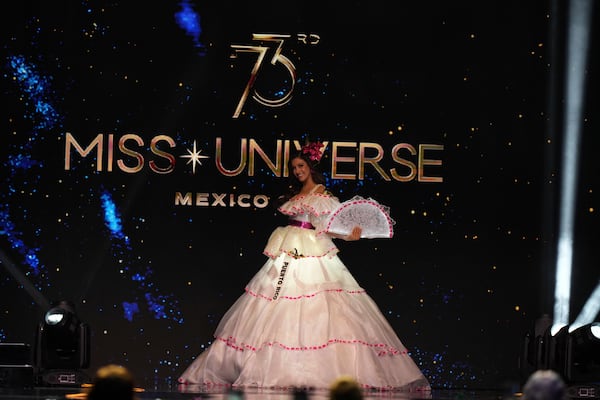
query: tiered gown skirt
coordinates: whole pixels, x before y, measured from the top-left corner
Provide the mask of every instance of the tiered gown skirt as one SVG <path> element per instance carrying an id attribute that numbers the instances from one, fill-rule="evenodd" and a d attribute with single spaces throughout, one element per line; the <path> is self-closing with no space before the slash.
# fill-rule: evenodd
<path id="1" fill-rule="evenodd" d="M 305 256 L 295 251 L 288 251 L 269 258 L 247 285 L 244 293 L 227 311 L 216 329 L 214 342 L 194 360 L 179 378 L 179 383 L 224 386 L 271 388 L 327 388 L 339 376 L 351 376 L 365 388 L 388 390 L 429 391 L 429 384 L 386 319 L 370 296 L 360 286 L 334 251 L 322 256 Z M 293 227 L 277 229 L 303 229 Z M 268 245 L 265 254 L 270 252 Z"/>

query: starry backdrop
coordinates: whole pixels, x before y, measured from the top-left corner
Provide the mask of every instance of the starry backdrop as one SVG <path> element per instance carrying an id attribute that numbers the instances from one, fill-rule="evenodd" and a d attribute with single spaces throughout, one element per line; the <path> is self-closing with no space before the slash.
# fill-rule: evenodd
<path id="1" fill-rule="evenodd" d="M 117 1 L 27 1 L 11 3 L 0 23 L 2 111 L 0 191 L 0 342 L 31 342 L 47 303 L 63 299 L 74 300 L 79 316 L 92 327 L 91 370 L 110 361 L 128 365 L 145 384 L 174 384 L 182 370 L 209 344 L 220 317 L 243 291 L 245 284 L 266 260 L 261 251 L 271 230 L 286 221 L 276 213 L 272 202 L 288 185 L 259 155 L 236 174 L 222 173 L 239 165 L 244 143 L 254 142 L 274 161 L 278 142 L 329 141 L 322 164 L 330 188 L 342 201 L 361 194 L 390 207 L 395 222 L 393 238 L 338 243 L 341 258 L 359 282 L 373 297 L 434 387 L 457 388 L 498 388 L 519 380 L 517 365 L 523 334 L 542 313 L 551 314 L 561 152 L 561 122 L 563 17 L 545 2 L 469 1 L 409 4 L 378 1 L 307 2 L 204 2 L 187 0 L 155 2 Z M 586 75 L 586 98 L 577 190 L 572 313 L 577 314 L 597 284 L 598 165 L 594 158 L 597 147 L 597 55 L 592 50 Z M 257 33 L 286 36 L 281 53 L 294 67 L 294 77 L 282 62 L 262 65 L 254 89 L 275 102 L 290 93 L 292 99 L 278 106 L 263 105 L 248 96 L 237 119 L 233 116 L 257 56 L 232 46 L 260 46 L 251 36 Z M 393 147 L 399 144 L 435 146 L 422 157 L 440 161 L 424 167 L 424 175 L 440 178 L 430 183 L 420 180 L 392 157 Z M 359 143 L 368 143 L 367 157 L 380 147 L 383 174 L 367 164 L 361 178 L 357 162 L 342 163 L 338 172 L 354 176 L 350 180 L 332 176 L 332 143 L 351 144 L 339 151 L 343 157 L 356 157 Z M 209 206 L 177 204 L 177 194 L 209 193 Z M 232 205 L 227 201 L 242 194 L 269 200 L 269 204 Z M 415 165 L 420 156 L 405 149 L 397 153 Z M 212 194 L 225 194 L 226 203 L 212 205 Z M 408 179 L 389 178 L 391 169 Z M 590 47 L 598 46 L 596 26 Z M 266 42 L 272 58 L 274 42 Z M 100 136 L 101 146 L 90 146 Z"/>

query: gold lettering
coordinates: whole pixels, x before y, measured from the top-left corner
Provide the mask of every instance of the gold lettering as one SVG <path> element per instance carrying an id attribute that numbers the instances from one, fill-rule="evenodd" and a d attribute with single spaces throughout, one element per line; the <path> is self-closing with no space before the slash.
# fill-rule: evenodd
<path id="1" fill-rule="evenodd" d="M 392 159 L 399 164 L 408 167 L 409 171 L 409 175 L 401 175 L 397 173 L 394 167 L 390 172 L 393 178 L 398 181 L 402 182 L 406 182 L 410 181 L 414 179 L 416 175 L 416 168 L 415 164 L 405 159 L 400 157 L 398 154 L 400 150 L 404 149 L 408 150 L 410 154 L 415 155 L 417 150 L 411 145 L 407 143 L 399 143 L 394 146 L 392 150 Z"/>
<path id="2" fill-rule="evenodd" d="M 113 150 L 114 144 L 114 137 L 113 133 L 108 135 L 107 162 L 107 170 L 108 172 L 112 172 L 113 162 L 113 154 L 114 148 Z"/>
<path id="3" fill-rule="evenodd" d="M 196 193 L 196 206 L 208 206 L 209 204 L 208 200 L 209 194 L 207 193 Z"/>
<path id="4" fill-rule="evenodd" d="M 281 140 L 276 140 L 276 159 L 275 164 L 270 160 L 266 154 L 254 139 L 250 139 L 249 158 L 248 176 L 254 176 L 255 158 L 255 153 L 257 153 L 265 162 L 269 168 L 275 175 L 275 176 L 280 177 L 282 172 L 282 164 L 281 160 L 282 146 Z"/>
<path id="5" fill-rule="evenodd" d="M 250 195 L 246 194 L 241 194 L 238 198 L 237 202 L 238 206 L 245 208 L 250 207 L 250 204 L 243 200 L 247 200 L 250 199 Z"/>
<path id="6" fill-rule="evenodd" d="M 126 165 L 122 159 L 117 159 L 117 164 L 122 171 L 130 173 L 136 173 L 142 170 L 143 166 L 144 160 L 143 156 L 139 153 L 135 151 L 128 149 L 125 145 L 126 141 L 130 140 L 134 140 L 141 147 L 144 143 L 141 137 L 137 135 L 133 134 L 126 134 L 120 138 L 118 146 L 120 151 L 125 154 L 134 158 L 137 160 L 137 165 L 130 167 Z"/>
<path id="7" fill-rule="evenodd" d="M 426 144 L 420 144 L 419 147 L 419 157 L 418 180 L 420 182 L 443 182 L 443 177 L 431 177 L 425 175 L 424 166 L 428 165 L 437 166 L 442 166 L 442 161 L 438 159 L 425 159 L 425 150 L 444 150 L 444 145 Z"/>
<path id="8" fill-rule="evenodd" d="M 253 200 L 253 205 L 258 208 L 263 208 L 267 206 L 269 201 L 269 200 L 268 196 L 264 195 L 256 195 Z"/>
<path id="9" fill-rule="evenodd" d="M 351 163 L 355 162 L 356 158 L 354 157 L 346 157 L 338 156 L 338 148 L 345 147 L 351 147 L 356 148 L 356 142 L 333 142 L 332 149 L 332 173 L 331 175 L 332 179 L 345 179 L 356 180 L 356 174 L 350 174 L 338 173 L 338 163 L 346 162 Z"/>
<path id="10" fill-rule="evenodd" d="M 365 175 L 365 171 L 364 165 L 367 163 L 371 164 L 375 169 L 386 181 L 390 181 L 391 179 L 379 165 L 378 162 L 382 160 L 384 152 L 382 146 L 376 143 L 370 143 L 360 143 L 359 148 L 359 179 L 364 180 Z M 367 148 L 373 148 L 377 150 L 377 154 L 375 157 L 367 158 L 365 154 Z"/>
<path id="11" fill-rule="evenodd" d="M 176 192 L 175 197 L 175 205 L 192 205 L 192 195 L 189 191 L 184 195 L 181 194 L 181 192 Z"/>
<path id="12" fill-rule="evenodd" d="M 86 149 L 82 148 L 72 135 L 72 134 L 66 131 L 65 144 L 65 170 L 70 170 L 71 164 L 71 146 L 73 146 L 76 150 L 82 157 L 85 157 L 97 146 L 96 161 L 97 167 L 97 171 L 102 171 L 103 142 L 103 135 L 99 133 Z"/>
<path id="13" fill-rule="evenodd" d="M 377 142 L 324 142 L 320 152 L 330 151 L 330 175 L 331 179 L 354 180 L 365 180 L 370 173 L 386 181 L 408 182 L 416 180 L 420 182 L 439 183 L 444 181 L 442 174 L 434 174 L 430 171 L 443 165 L 442 157 L 430 157 L 431 152 L 445 150 L 442 144 L 423 144 L 397 143 L 391 148 L 390 155 L 386 154 L 387 149 Z M 115 160 L 118 168 L 127 173 L 139 173 L 146 165 L 153 172 L 159 174 L 168 174 L 174 172 L 177 164 L 176 155 L 169 150 L 178 147 L 175 139 L 166 135 L 159 135 L 152 137 L 146 150 L 154 155 L 145 162 L 144 141 L 141 136 L 133 133 L 124 135 L 119 138 L 112 134 L 99 134 L 87 145 L 81 145 L 70 132 L 65 132 L 65 153 L 64 170 L 71 170 L 75 152 L 83 158 L 95 158 L 95 170 L 111 172 L 114 168 Z M 258 175 L 262 177 L 286 177 L 290 176 L 289 161 L 303 148 L 300 140 L 277 139 L 272 147 L 265 148 L 264 144 L 253 138 L 239 138 L 239 146 L 234 146 L 233 158 L 234 168 L 230 169 L 225 167 L 223 138 L 215 137 L 215 164 L 218 173 L 226 177 L 233 177 L 245 174 L 250 177 Z M 214 205 L 226 207 L 250 207 L 254 198 L 220 195 L 214 199 Z M 182 194 L 178 201 L 190 201 Z M 386 163 L 391 160 L 394 164 L 388 169 Z M 235 152 L 239 152 L 239 161 L 235 161 Z M 231 162 L 231 150 L 226 155 Z M 114 156 L 121 153 L 121 159 Z M 106 160 L 102 159 L 106 151 Z M 108 146 L 104 150 L 104 142 Z M 321 159 L 321 165 L 326 164 Z"/>
<path id="14" fill-rule="evenodd" d="M 220 194 L 212 193 L 212 197 L 213 196 L 215 200 L 213 201 L 212 206 L 220 205 L 221 206 L 226 207 L 226 205 L 224 201 L 223 200 L 226 195 L 227 194 Z"/>
<path id="15" fill-rule="evenodd" d="M 159 149 L 157 145 L 159 141 L 165 141 L 169 144 L 170 148 L 176 147 L 176 143 L 171 137 L 164 135 L 159 135 L 154 137 L 151 141 L 150 148 L 152 152 L 161 158 L 163 158 L 169 161 L 168 167 L 163 168 L 159 167 L 154 160 L 149 161 L 149 165 L 150 169 L 155 172 L 161 174 L 167 174 L 173 171 L 175 166 L 175 157 L 171 154 L 166 152 Z"/>
<path id="16" fill-rule="evenodd" d="M 217 136 L 216 141 L 215 158 L 216 166 L 218 170 L 222 175 L 227 176 L 234 176 L 238 175 L 242 172 L 246 165 L 247 161 L 247 139 L 241 137 L 240 154 L 240 162 L 238 166 L 232 170 L 226 169 L 222 164 L 222 139 Z"/>

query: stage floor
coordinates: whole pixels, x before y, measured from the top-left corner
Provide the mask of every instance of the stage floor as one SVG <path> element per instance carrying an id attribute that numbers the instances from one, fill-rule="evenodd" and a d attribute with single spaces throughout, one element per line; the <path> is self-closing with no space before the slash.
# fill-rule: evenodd
<path id="1" fill-rule="evenodd" d="M 225 390 L 207 391 L 189 387 L 184 391 L 177 388 L 162 390 L 144 390 L 137 393 L 137 399 L 142 400 L 208 399 L 243 400 L 328 400 L 327 390 L 315 390 L 296 393 L 291 390 L 248 389 L 242 392 L 232 392 Z M 521 393 L 504 393 L 500 391 L 488 390 L 464 390 L 457 389 L 445 390 L 433 389 L 429 394 L 383 391 L 364 391 L 364 400 L 383 399 L 407 399 L 458 400 L 494 400 L 517 399 Z M 0 388 L 0 399 L 21 400 L 62 400 L 85 399 L 82 389 L 75 387 L 36 387 L 32 388 Z"/>

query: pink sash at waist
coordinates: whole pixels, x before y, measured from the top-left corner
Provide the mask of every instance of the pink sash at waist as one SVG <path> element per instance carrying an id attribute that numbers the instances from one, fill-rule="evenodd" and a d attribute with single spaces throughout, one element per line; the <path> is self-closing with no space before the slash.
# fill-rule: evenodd
<path id="1" fill-rule="evenodd" d="M 292 219 L 290 219 L 288 223 L 288 225 L 290 225 L 307 229 L 315 229 L 315 228 L 310 222 L 306 222 Z"/>

